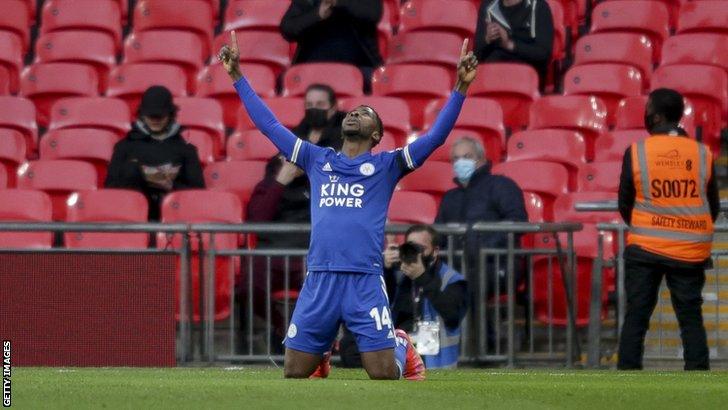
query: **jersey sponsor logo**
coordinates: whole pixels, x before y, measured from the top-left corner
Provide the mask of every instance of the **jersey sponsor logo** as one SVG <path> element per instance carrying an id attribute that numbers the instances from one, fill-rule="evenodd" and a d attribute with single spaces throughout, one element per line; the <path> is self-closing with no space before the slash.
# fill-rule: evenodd
<path id="1" fill-rule="evenodd" d="M 297 334 L 297 327 L 295 324 L 291 323 L 288 330 L 287 335 L 288 338 L 294 338 Z"/>
<path id="2" fill-rule="evenodd" d="M 364 162 L 360 167 L 359 170 L 362 175 L 366 176 L 370 176 L 374 174 L 375 170 L 375 169 L 374 165 L 368 162 Z"/>
<path id="3" fill-rule="evenodd" d="M 358 208 L 362 208 L 363 201 L 362 198 L 365 192 L 364 186 L 360 184 L 339 183 L 339 177 L 334 175 L 329 175 L 330 183 L 321 185 L 321 194 L 319 203 L 319 207 L 335 207 Z"/>
<path id="4" fill-rule="evenodd" d="M 328 162 L 322 167 L 322 171 L 327 172 L 331 172 L 332 170 L 332 168 L 329 162 Z"/>

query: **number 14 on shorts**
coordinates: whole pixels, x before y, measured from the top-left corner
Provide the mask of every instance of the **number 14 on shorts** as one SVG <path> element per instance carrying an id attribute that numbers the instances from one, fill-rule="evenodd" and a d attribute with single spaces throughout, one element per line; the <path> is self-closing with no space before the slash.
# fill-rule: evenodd
<path id="1" fill-rule="evenodd" d="M 376 330 L 381 331 L 385 325 L 389 330 L 392 330 L 392 323 L 390 317 L 389 309 L 384 305 L 381 309 L 381 315 L 380 313 L 380 309 L 374 307 L 370 310 L 369 315 L 374 319 L 376 326 Z"/>

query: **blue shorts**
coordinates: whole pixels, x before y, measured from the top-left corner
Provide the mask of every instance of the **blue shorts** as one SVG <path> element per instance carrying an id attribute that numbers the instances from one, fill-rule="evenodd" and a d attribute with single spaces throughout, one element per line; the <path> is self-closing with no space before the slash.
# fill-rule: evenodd
<path id="1" fill-rule="evenodd" d="M 286 348 L 313 354 L 322 354 L 330 350 L 339 328 L 342 321 L 354 335 L 360 352 L 378 351 L 395 347 L 394 329 L 391 318 L 384 280 L 381 275 L 338 272 L 310 272 L 307 276 L 295 307 L 285 342 Z"/>

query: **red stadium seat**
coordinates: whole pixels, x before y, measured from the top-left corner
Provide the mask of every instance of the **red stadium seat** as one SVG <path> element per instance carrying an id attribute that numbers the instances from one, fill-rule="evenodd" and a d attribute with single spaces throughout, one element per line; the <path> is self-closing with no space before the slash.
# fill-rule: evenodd
<path id="1" fill-rule="evenodd" d="M 465 100 L 460 113 L 455 124 L 456 127 L 469 130 L 478 133 L 487 153 L 494 158 L 500 158 L 505 150 L 505 130 L 503 124 L 503 115 L 499 104 L 495 101 L 487 98 L 477 97 L 470 97 Z M 432 127 L 441 109 L 446 102 L 445 99 L 431 102 L 425 109 L 425 119 L 424 129 L 426 130 Z"/>
<path id="2" fill-rule="evenodd" d="M 6 172 L 7 172 L 4 166 L 0 168 L 0 189 L 4 189 L 9 187 L 8 180 L 8 176 Z"/>
<path id="3" fill-rule="evenodd" d="M 128 105 L 133 116 L 136 116 L 137 109 L 142 95 L 146 89 L 153 85 L 162 85 L 168 88 L 174 96 L 187 96 L 187 82 L 184 70 L 174 65 L 153 63 L 137 63 L 135 64 L 122 64 L 113 69 L 110 75 L 107 96 L 123 99 Z"/>
<path id="4" fill-rule="evenodd" d="M 83 161 L 73 160 L 40 160 L 23 163 L 18 169 L 17 186 L 21 189 L 32 189 L 44 191 L 50 195 L 53 203 L 53 221 L 65 221 L 66 202 L 68 195 L 75 191 L 96 189 L 98 180 L 95 168 L 92 164 Z"/>
<path id="5" fill-rule="evenodd" d="M 401 8 L 399 33 L 405 33 L 415 31 L 436 31 L 453 33 L 462 39 L 467 37 L 472 38 L 475 32 L 476 24 L 475 19 L 464 18 L 464 16 L 477 16 L 477 10 L 473 3 L 466 1 L 417 0 L 408 0 Z"/>
<path id="6" fill-rule="evenodd" d="M 220 156 L 225 146 L 225 127 L 223 121 L 223 114 L 221 105 L 216 100 L 208 98 L 188 97 L 176 97 L 173 102 L 178 106 L 177 122 L 181 125 L 189 129 L 193 129 L 205 132 L 211 137 L 214 145 L 214 151 L 216 156 Z"/>
<path id="7" fill-rule="evenodd" d="M 552 0 L 547 0 L 552 16 L 554 35 L 552 49 L 552 60 L 556 61 L 563 60 L 566 56 L 566 24 L 567 20 L 564 8 L 560 1 Z"/>
<path id="8" fill-rule="evenodd" d="M 34 102 L 36 109 L 36 116 L 38 124 L 45 127 L 49 122 L 51 105 L 61 98 L 77 96 L 97 96 L 99 81 L 95 70 L 87 65 L 67 63 L 38 63 L 25 68 L 21 75 L 21 94 Z"/>
<path id="9" fill-rule="evenodd" d="M 607 107 L 607 117 L 606 121 L 608 125 L 613 125 L 618 102 L 626 97 L 637 96 L 642 94 L 643 85 L 640 73 L 636 68 L 619 64 L 599 64 L 576 66 L 567 71 L 563 82 L 565 95 L 586 95 L 598 97 Z"/>
<path id="10" fill-rule="evenodd" d="M 490 98 L 497 101 L 501 106 L 503 113 L 505 125 L 512 130 L 516 131 L 526 127 L 528 123 L 529 108 L 532 102 L 539 98 L 539 79 L 538 74 L 533 67 L 525 64 L 505 63 L 487 63 L 479 65 L 476 77 L 469 90 L 470 95 Z"/>
<path id="11" fill-rule="evenodd" d="M 223 32 L 226 33 L 231 30 L 264 30 L 278 32 L 281 21 L 291 2 L 284 0 L 250 1 L 251 0 L 232 0 L 228 2 L 225 12 L 225 21 Z"/>
<path id="12" fill-rule="evenodd" d="M 241 223 L 243 208 L 237 197 L 229 193 L 206 190 L 185 190 L 170 193 L 164 198 L 161 209 L 162 213 L 161 222 L 166 223 Z M 216 257 L 215 265 L 215 299 L 214 320 L 222 320 L 229 316 L 231 309 L 230 300 L 233 284 L 230 280 L 230 271 L 239 269 L 239 259 L 234 257 Z M 202 289 L 199 278 L 199 264 L 203 263 L 197 249 L 193 247 L 193 252 L 190 269 L 192 284 L 192 299 L 193 321 L 199 321 L 201 316 L 199 309 Z M 217 250 L 238 248 L 238 234 L 215 234 L 214 245 Z M 157 238 L 158 247 L 166 247 L 168 242 L 167 235 L 160 233 Z M 202 237 L 205 247 L 209 245 L 210 240 L 207 234 Z M 172 241 L 174 247 L 179 245 L 179 235 L 175 235 Z M 179 273 L 176 282 L 179 288 Z M 179 289 L 174 293 L 179 296 Z"/>
<path id="13" fill-rule="evenodd" d="M 258 130 L 250 130 L 246 131 L 238 131 L 231 135 L 227 142 L 227 161 L 242 161 L 257 160 L 266 161 L 275 155 L 279 153 L 278 149 L 273 145 L 273 143 Z"/>
<path id="14" fill-rule="evenodd" d="M 106 176 L 107 168 L 112 156 L 113 150 L 118 138 L 113 132 L 105 130 L 88 128 L 80 129 L 67 129 L 50 130 L 41 138 L 39 150 L 41 160 L 68 159 L 77 159 L 92 163 L 96 169 L 98 180 L 98 186 L 103 186 Z"/>
<path id="15" fill-rule="evenodd" d="M 421 192 L 403 191 L 399 190 L 394 192 L 389 207 L 387 216 L 388 223 L 415 224 L 432 224 L 437 214 L 438 206 L 437 200 L 431 195 Z"/>
<path id="16" fill-rule="evenodd" d="M 578 183 L 577 179 L 579 167 L 585 163 L 585 143 L 581 134 L 575 131 L 554 129 L 524 131 L 513 134 L 508 140 L 507 156 L 506 161 L 535 160 L 556 162 L 565 166 L 569 172 L 569 190 L 576 190 Z"/>
<path id="17" fill-rule="evenodd" d="M 37 7 L 38 5 L 36 0 L 21 0 L 26 6 L 27 10 L 28 9 L 30 20 L 31 25 L 33 25 L 37 23 L 37 18 L 36 17 L 37 11 Z"/>
<path id="18" fill-rule="evenodd" d="M 392 38 L 388 46 L 388 54 L 387 64 L 401 64 L 405 63 L 438 65 L 448 69 L 454 70 L 459 60 L 459 56 L 463 40 L 459 35 L 449 33 L 433 32 L 411 32 L 409 33 L 401 33 Z"/>
<path id="19" fill-rule="evenodd" d="M 66 221 L 71 222 L 97 223 L 101 222 L 132 223 L 147 223 L 148 205 L 147 200 L 144 195 L 136 191 L 116 189 L 102 189 L 79 191 L 71 194 L 67 201 Z M 150 236 L 146 233 L 119 233 L 97 232 L 73 232 L 64 234 L 64 243 L 67 248 L 93 248 L 112 249 L 129 248 L 134 249 L 147 248 Z"/>
<path id="20" fill-rule="evenodd" d="M 392 134 L 385 131 L 379 143 L 372 149 L 372 153 L 376 154 L 384 152 L 392 151 L 402 146 L 402 144 L 399 144 L 392 135 Z"/>
<path id="21" fill-rule="evenodd" d="M 278 120 L 286 127 L 290 129 L 298 125 L 303 118 L 305 113 L 304 106 L 304 99 L 295 97 L 275 97 L 264 99 L 264 102 L 275 115 Z M 236 131 L 255 129 L 255 126 L 249 117 L 244 107 L 238 109 Z"/>
<path id="22" fill-rule="evenodd" d="M 213 23 L 215 14 L 209 2 L 200 0 L 185 0 L 183 8 L 178 0 L 141 0 L 136 3 L 134 11 L 133 22 L 135 32 L 143 32 L 153 30 L 170 30 L 191 32 L 197 35 L 203 46 L 205 59 L 210 53 L 209 46 L 212 41 L 214 27 Z"/>
<path id="23" fill-rule="evenodd" d="M 410 124 L 415 128 L 422 128 L 424 118 L 423 114 L 425 106 L 433 100 L 449 96 L 452 85 L 451 73 L 441 67 L 407 64 L 385 66 L 375 71 L 372 79 L 373 95 L 397 97 L 404 99 L 410 108 Z"/>
<path id="24" fill-rule="evenodd" d="M 579 191 L 592 191 L 617 192 L 620 179 L 622 162 L 619 160 L 618 161 L 600 162 L 595 162 L 584 165 L 579 172 L 580 182 Z"/>
<path id="25" fill-rule="evenodd" d="M 267 161 L 228 161 L 226 162 L 217 162 L 209 165 L 205 168 L 204 173 L 206 185 L 209 189 L 226 191 L 235 193 L 243 204 L 247 204 L 254 188 L 264 177 Z"/>
<path id="26" fill-rule="evenodd" d="M 667 7 L 662 3 L 650 0 L 635 0 L 631 1 L 608 1 L 597 4 L 593 11 L 591 33 L 608 32 L 627 32 L 647 35 L 650 39 L 653 47 L 653 61 L 658 61 L 663 40 L 669 36 L 669 17 Z"/>
<path id="27" fill-rule="evenodd" d="M 30 39 L 30 28 L 31 16 L 25 2 L 18 0 L 3 0 L 2 5 L 2 13 L 0 13 L 0 31 L 10 32 L 19 37 L 22 43 L 23 50 L 26 51 L 29 49 Z"/>
<path id="28" fill-rule="evenodd" d="M 24 53 L 21 42 L 19 37 L 12 33 L 0 31 L 0 68 L 5 68 L 8 73 L 8 88 L 11 93 L 17 93 L 19 90 L 19 76 L 23 66 L 23 57 Z"/>
<path id="29" fill-rule="evenodd" d="M 103 97 L 69 97 L 57 101 L 51 108 L 49 130 L 72 128 L 86 128 L 101 129 L 114 132 L 119 139 L 124 137 L 130 129 L 130 113 L 128 105 L 122 99 Z"/>
<path id="30" fill-rule="evenodd" d="M 444 161 L 448 162 L 451 161 L 451 155 L 452 147 L 457 140 L 466 137 L 482 142 L 481 143 L 486 150 L 486 141 L 483 141 L 480 134 L 469 129 L 458 128 L 456 127 L 451 131 L 449 136 L 441 146 L 436 149 L 428 160 L 439 161 Z M 495 152 L 487 151 L 485 153 L 486 158 L 494 164 L 500 163 L 503 158 L 502 152 L 498 151 Z"/>
<path id="31" fill-rule="evenodd" d="M 621 218 L 618 212 L 602 212 L 604 211 L 590 212 L 578 211 L 574 208 L 577 203 L 590 202 L 617 201 L 617 194 L 614 192 L 602 192 L 594 191 L 592 192 L 575 192 L 561 195 L 554 201 L 554 220 L 558 222 L 570 222 L 593 223 L 591 224 L 606 222 L 621 222 Z"/>
<path id="32" fill-rule="evenodd" d="M 157 30 L 133 33 L 126 38 L 124 49 L 124 63 L 163 63 L 175 65 L 183 69 L 187 77 L 187 88 L 191 94 L 194 90 L 196 74 L 203 65 L 206 58 L 206 47 L 194 33 L 184 31 L 164 30 Z"/>
<path id="33" fill-rule="evenodd" d="M 389 4 L 385 0 L 383 9 L 382 16 L 377 25 L 377 31 L 378 45 L 380 54 L 385 61 L 388 57 L 388 51 L 387 47 L 394 33 L 394 27 L 397 27 L 393 22 L 392 14 L 398 14 L 398 8 L 396 8 L 394 12 Z"/>
<path id="34" fill-rule="evenodd" d="M 680 10 L 677 33 L 695 32 L 718 33 L 728 34 L 728 10 L 724 1 L 720 0 L 707 1 L 703 0 L 701 1 L 695 1 L 685 2 Z"/>
<path id="35" fill-rule="evenodd" d="M 0 189 L 0 220 L 7 222 L 50 222 L 52 218 L 52 205 L 50 197 L 45 193 L 40 191 L 20 189 Z M 54 235 L 50 232 L 0 232 L 0 248 L 25 248 L 48 249 L 52 247 Z"/>
<path id="36" fill-rule="evenodd" d="M 528 161 L 520 161 L 506 162 L 493 166 L 492 173 L 496 175 L 503 175 L 510 178 L 525 192 L 531 192 L 537 194 L 542 199 L 544 207 L 544 216 L 547 221 L 553 220 L 552 206 L 555 199 L 558 195 L 568 192 L 568 186 L 569 176 L 567 168 L 560 164 L 554 162 L 530 160 Z"/>
<path id="37" fill-rule="evenodd" d="M 197 77 L 196 95 L 199 97 L 215 98 L 223 107 L 224 118 L 225 126 L 231 128 L 235 126 L 237 110 L 242 106 L 239 97 L 236 91 L 231 85 L 231 79 L 221 64 L 212 64 L 202 69 Z M 267 66 L 260 64 L 247 64 L 243 63 L 241 66 L 241 71 L 259 96 L 264 97 L 271 97 L 275 96 L 276 79 L 272 70 Z"/>
<path id="38" fill-rule="evenodd" d="M 399 184 L 399 188 L 403 190 L 423 192 L 432 194 L 439 200 L 445 192 L 456 187 L 453 180 L 454 176 L 452 169 L 452 165 L 448 162 L 441 162 L 429 160 L 410 174 L 404 177 Z"/>
<path id="39" fill-rule="evenodd" d="M 677 26 L 678 20 L 679 10 L 682 2 L 693 1 L 691 0 L 653 0 L 664 4 L 667 9 L 669 18 L 669 26 L 672 30 Z"/>
<path id="40" fill-rule="evenodd" d="M 535 223 L 542 223 L 546 221 L 544 213 L 544 206 L 542 198 L 538 195 L 532 192 L 524 192 L 524 202 L 528 217 L 528 222 Z"/>
<path id="41" fill-rule="evenodd" d="M 648 96 L 644 95 L 625 98 L 618 104 L 616 113 L 615 126 L 615 130 L 644 130 L 644 115 Z M 691 103 L 688 99 L 684 98 L 685 109 L 680 124 L 691 136 L 695 137 L 695 112 Z"/>
<path id="42" fill-rule="evenodd" d="M 530 118 L 529 129 L 537 129 L 556 128 L 573 130 L 581 132 L 585 139 L 587 149 L 586 152 L 587 160 L 594 159 L 594 142 L 606 129 L 606 122 L 607 112 L 605 104 L 599 98 L 588 96 L 556 96 L 543 97 L 532 104 L 530 110 Z"/>
<path id="43" fill-rule="evenodd" d="M 38 128 L 36 124 L 36 110 L 32 101 L 22 97 L 0 96 L 0 129 L 10 129 L 20 131 L 25 139 L 28 151 L 32 151 L 37 148 L 38 136 Z"/>
<path id="44" fill-rule="evenodd" d="M 644 139 L 648 137 L 649 133 L 643 129 L 630 129 L 628 130 L 615 130 L 602 136 L 596 143 L 595 148 L 596 152 L 596 156 L 595 160 L 599 162 L 612 161 L 622 161 L 626 149 L 633 143 Z"/>
<path id="45" fill-rule="evenodd" d="M 713 65 L 728 71 L 728 32 L 725 34 L 701 33 L 691 33 L 674 36 L 669 38 L 663 45 L 661 66 L 680 64 L 704 64 Z"/>
<path id="46" fill-rule="evenodd" d="M 579 39 L 576 44 L 574 65 L 601 64 L 605 63 L 624 64 L 638 69 L 641 73 L 644 89 L 648 86 L 652 74 L 653 54 L 652 44 L 646 35 L 630 33 L 611 32 L 590 34 Z"/>
<path id="47" fill-rule="evenodd" d="M 110 71 L 116 64 L 116 55 L 112 39 L 102 34 L 84 31 L 64 31 L 48 33 L 40 36 L 37 41 L 35 63 L 64 62 L 86 64 L 95 69 L 99 80 L 99 92 L 104 93 L 108 83 L 108 76 Z"/>
<path id="48" fill-rule="evenodd" d="M 276 75 L 280 74 L 291 63 L 290 46 L 288 42 L 278 32 L 260 31 L 236 31 L 236 35 L 240 49 L 239 50 L 241 62 L 264 64 L 273 69 Z M 219 51 L 222 46 L 230 42 L 230 34 L 225 31 L 215 38 L 213 45 L 213 55 Z"/>
<path id="49" fill-rule="evenodd" d="M 728 75 L 725 70 L 714 66 L 689 64 L 660 67 L 654 73 L 652 84 L 652 89 L 663 88 L 671 88 L 676 90 L 686 97 L 690 99 L 696 114 L 696 126 L 703 126 L 703 134 L 706 140 L 717 140 L 720 129 L 724 127 L 728 118 Z"/>
<path id="50" fill-rule="evenodd" d="M 181 136 L 189 143 L 195 146 L 197 150 L 198 157 L 203 167 L 215 161 L 216 157 L 214 139 L 206 132 L 196 129 L 184 129 Z"/>
<path id="51" fill-rule="evenodd" d="M 8 71 L 4 66 L 0 66 L 0 95 L 10 95 L 10 75 Z"/>
<path id="52" fill-rule="evenodd" d="M 122 27 L 121 23 L 122 13 L 120 7 L 126 0 L 117 1 L 103 0 L 94 1 L 93 7 L 89 7 L 88 0 L 47 0 L 44 5 L 42 12 L 42 24 L 40 28 L 41 34 L 70 30 L 80 30 L 100 33 L 106 36 L 113 42 L 115 51 L 121 51 Z"/>
<path id="53" fill-rule="evenodd" d="M 25 160 L 27 152 L 25 137 L 20 132 L 16 130 L 0 128 L 0 167 L 6 176 L 6 186 L 10 188 L 15 188 L 16 173 L 16 169 Z"/>
<path id="54" fill-rule="evenodd" d="M 341 103 L 341 109 L 348 112 L 361 105 L 366 105 L 371 107 L 376 111 L 383 123 L 385 131 L 392 134 L 398 146 L 404 145 L 407 136 L 411 133 L 410 120 L 410 112 L 407 104 L 403 99 L 392 97 L 370 96 L 363 96 L 344 99 Z"/>
<path id="55" fill-rule="evenodd" d="M 289 68 L 285 73 L 283 77 L 283 96 L 294 96 L 292 97 L 304 96 L 308 86 L 312 84 L 326 84 L 332 87 L 336 93 L 338 97 L 355 97 L 363 95 L 363 77 L 360 70 L 355 66 L 347 64 L 335 63 L 308 63 L 295 65 Z"/>

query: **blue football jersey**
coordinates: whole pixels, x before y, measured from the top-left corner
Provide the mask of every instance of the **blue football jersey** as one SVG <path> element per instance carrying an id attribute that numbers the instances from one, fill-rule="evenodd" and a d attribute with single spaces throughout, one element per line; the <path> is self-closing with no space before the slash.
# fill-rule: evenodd
<path id="1" fill-rule="evenodd" d="M 376 154 L 366 153 L 352 159 L 329 148 L 322 148 L 301 140 L 290 159 L 305 170 L 310 181 L 312 230 L 308 261 L 308 271 L 323 271 L 356 272 L 370 274 L 381 274 L 383 269 L 384 231 L 389 204 L 396 184 L 408 168 L 403 149 Z"/>

